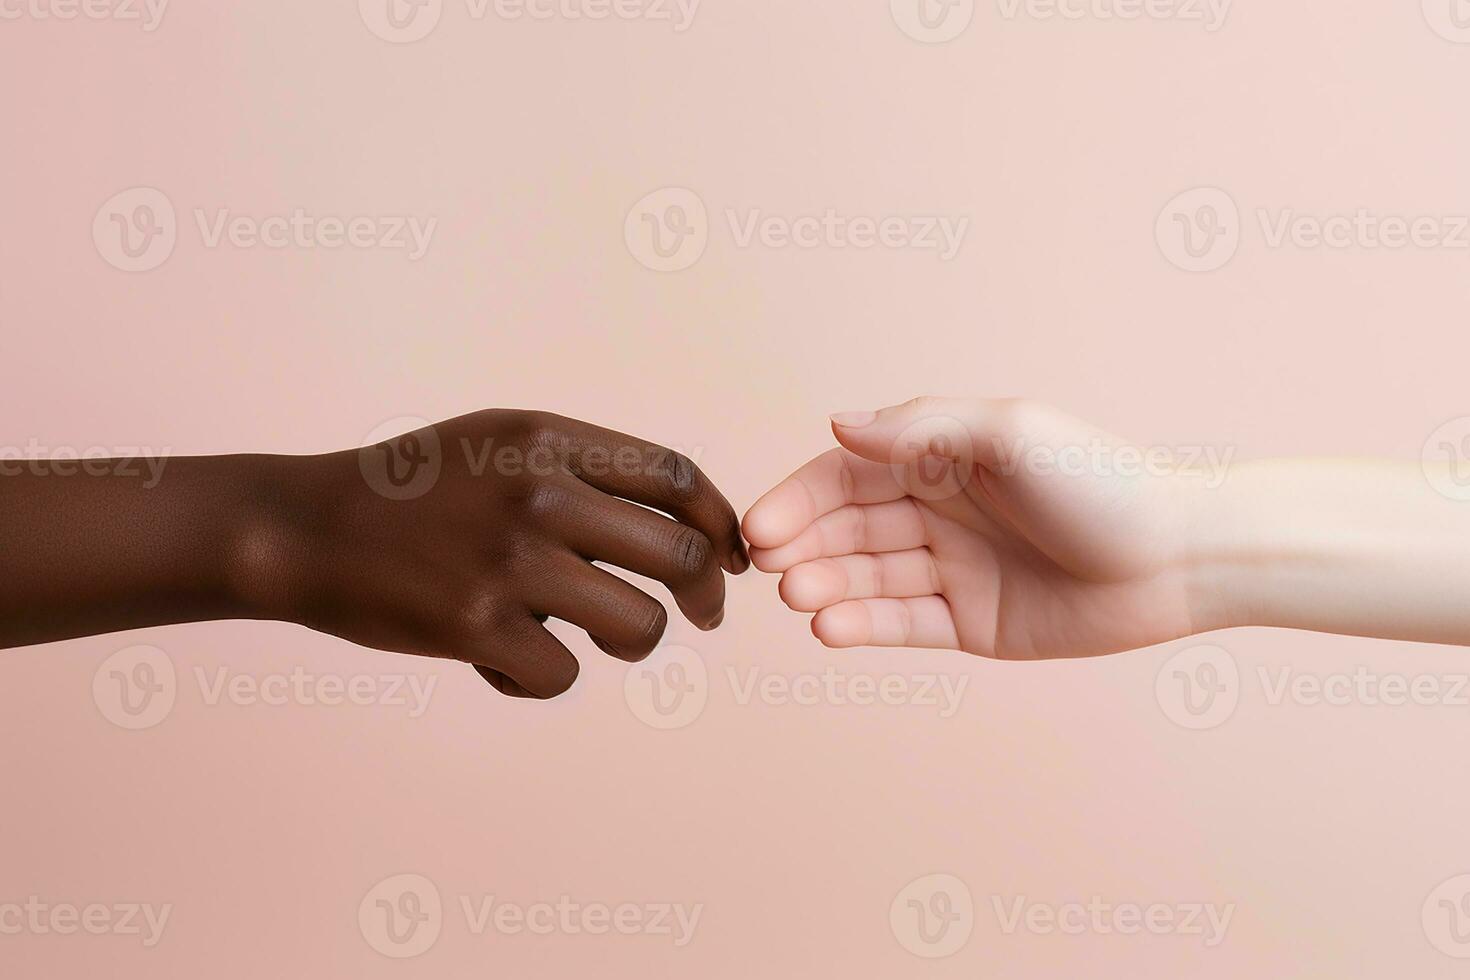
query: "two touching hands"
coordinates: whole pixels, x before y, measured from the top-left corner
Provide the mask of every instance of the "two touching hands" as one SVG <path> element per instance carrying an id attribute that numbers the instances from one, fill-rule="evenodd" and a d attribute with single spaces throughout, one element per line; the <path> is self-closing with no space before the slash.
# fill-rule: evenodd
<path id="1" fill-rule="evenodd" d="M 168 623 L 234 618 L 292 621 L 369 647 L 466 661 L 505 695 L 543 699 L 563 694 L 577 678 L 579 661 L 543 625 L 550 616 L 578 625 L 606 654 L 635 663 L 654 651 L 668 623 L 663 604 L 599 563 L 662 582 L 692 625 L 713 630 L 723 619 L 725 576 L 755 567 L 781 575 L 779 594 L 792 609 L 813 614 L 812 631 L 825 645 L 951 648 L 1005 660 L 1105 655 L 1228 626 L 1261 625 L 1470 645 L 1470 506 L 1431 486 L 1460 486 L 1459 462 L 1443 473 L 1384 461 L 1266 460 L 1202 472 L 1156 449 L 1143 450 L 1044 405 L 1026 401 L 920 399 L 880 411 L 833 416 L 837 446 L 807 463 L 756 502 L 740 525 L 728 501 L 686 456 L 630 436 L 546 413 L 494 410 L 464 416 L 357 450 L 314 456 L 216 456 L 152 460 L 153 481 L 126 480 L 118 460 L 0 460 L 0 648 Z"/>
<path id="2" fill-rule="evenodd" d="M 781 574 L 780 595 L 792 609 L 816 614 L 812 630 L 826 645 L 941 647 L 1006 659 L 1081 656 L 1134 648 L 1191 632 L 1193 624 L 1180 544 L 1184 507 L 1174 483 L 1004 471 L 996 446 L 1048 442 L 1060 446 L 1111 438 L 1050 409 L 1024 402 L 926 400 L 833 422 L 839 447 L 817 457 L 759 500 L 743 521 L 756 567 Z M 607 563 L 663 583 L 693 626 L 712 630 L 723 620 L 724 573 L 741 574 L 749 563 L 732 507 L 696 465 L 676 452 L 585 423 L 540 413 L 490 411 L 434 426 L 437 445 L 495 445 L 512 463 L 473 472 L 474 453 L 443 452 L 444 469 L 432 491 L 409 503 L 386 499 L 350 477 L 360 454 L 323 458 L 346 473 L 341 494 L 309 551 L 334 554 L 334 569 L 373 569 L 371 574 L 322 573 L 317 584 L 291 593 L 313 597 L 289 618 L 370 646 L 467 660 L 504 694 L 545 698 L 565 692 L 578 674 L 577 660 L 539 621 L 552 616 L 582 627 L 604 653 L 637 662 L 655 650 L 668 621 L 659 601 L 593 562 Z M 365 452 L 389 462 L 410 458 L 431 436 L 413 432 Z"/>

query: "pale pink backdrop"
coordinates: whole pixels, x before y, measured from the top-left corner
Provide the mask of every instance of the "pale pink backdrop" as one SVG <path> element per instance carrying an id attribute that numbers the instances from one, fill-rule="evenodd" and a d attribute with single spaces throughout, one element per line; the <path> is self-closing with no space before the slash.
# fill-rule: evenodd
<path id="1" fill-rule="evenodd" d="M 649 20 L 509 19 L 446 0 L 437 28 L 414 44 L 382 39 L 353 1 L 170 4 L 155 31 L 131 21 L 38 19 L 65 0 L 35 0 L 0 21 L 0 445 L 308 452 L 354 445 L 384 420 L 519 405 L 586 417 L 691 450 L 740 508 L 830 441 L 825 415 L 935 393 L 1041 397 L 1148 443 L 1227 445 L 1242 455 L 1357 452 L 1415 458 L 1436 426 L 1470 412 L 1470 250 L 1269 247 L 1254 211 L 1453 216 L 1470 212 L 1464 99 L 1470 54 L 1414 3 L 1357 6 L 1237 2 L 1220 30 L 1177 20 L 1044 19 L 981 2 L 963 34 L 941 45 L 910 38 L 886 0 L 705 0 L 688 30 Z M 1176 726 L 1155 697 L 1155 675 L 1183 643 L 1088 663 L 1001 665 L 938 652 L 824 651 L 761 575 L 733 582 L 726 626 L 709 637 L 673 624 L 668 642 L 693 647 L 709 670 L 708 705 L 686 728 L 656 731 L 625 699 L 625 669 L 566 631 L 585 668 L 573 694 L 548 705 L 503 700 L 465 667 L 378 655 L 288 626 L 224 622 L 80 640 L 0 655 L 0 903 L 172 905 L 162 941 L 147 949 L 136 935 L 0 934 L 0 972 L 15 977 L 1022 977 L 1461 976 L 1420 921 L 1431 891 L 1470 868 L 1470 706 L 1270 705 L 1257 671 L 1470 672 L 1465 650 L 1250 630 L 1218 636 L 1244 677 L 1234 717 L 1204 732 Z M 438 219 L 429 252 L 205 247 L 193 213 L 415 216 Z M 964 215 L 971 223 L 961 252 L 738 246 L 725 210 L 791 217 L 830 209 L 849 216 Z M 694 941 L 678 949 L 667 935 L 474 934 L 459 904 L 498 901 L 703 905 Z M 999 901 L 1234 905 L 1227 936 L 1005 933 L 993 907 Z M 317 675 L 436 678 L 429 706 L 209 703 L 195 670 L 261 678 L 301 666 Z M 796 674 L 967 678 L 956 715 L 920 705 L 741 703 L 726 673 Z M 1235 258 L 1212 272 L 1182 272 L 1155 240 L 1155 220 L 1174 195 L 1199 186 L 1225 190 L 1245 226 Z M 93 243 L 93 217 L 115 193 L 155 187 L 177 208 L 177 249 L 151 272 L 119 272 Z M 709 248 L 685 271 L 650 272 L 624 241 L 629 208 L 665 187 L 690 188 L 708 208 Z M 359 925 L 359 904 L 381 880 L 404 872 L 427 876 L 444 901 L 438 941 L 410 960 L 381 956 Z M 177 704 L 159 724 L 134 732 L 111 723 L 92 692 L 105 658 L 140 643 L 163 649 L 177 670 Z M 973 934 L 946 958 L 916 956 L 890 924 L 890 905 L 910 881 L 939 872 L 963 880 L 975 903 Z"/>

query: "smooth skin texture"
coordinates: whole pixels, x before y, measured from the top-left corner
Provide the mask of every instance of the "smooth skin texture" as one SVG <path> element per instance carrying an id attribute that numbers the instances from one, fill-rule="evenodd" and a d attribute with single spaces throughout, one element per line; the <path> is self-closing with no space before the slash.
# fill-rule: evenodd
<path id="1" fill-rule="evenodd" d="M 569 690 L 579 672 L 578 660 L 542 624 L 553 616 L 584 628 L 603 651 L 634 663 L 654 651 L 668 622 L 662 603 L 593 562 L 610 564 L 665 583 L 685 616 L 699 629 L 714 629 L 723 619 L 724 573 L 739 574 L 749 566 L 734 510 L 698 467 L 677 452 L 611 430 L 541 412 L 489 409 L 361 449 L 316 456 L 228 456 L 167 459 L 151 468 L 112 461 L 6 461 L 0 473 L 0 648 L 154 625 L 229 618 L 287 620 L 373 648 L 466 661 L 504 695 L 548 699 Z"/>
<path id="2" fill-rule="evenodd" d="M 1418 464 L 1343 460 L 1267 460 L 1230 466 L 1223 474 L 1160 457 L 1045 405 L 1023 400 L 922 398 L 880 411 L 834 415 L 832 428 L 840 446 L 810 461 L 755 503 L 742 523 L 757 568 L 781 575 L 780 596 L 794 610 L 813 614 L 812 631 L 828 647 L 880 646 L 958 649 L 998 659 L 1027 660 L 1105 655 L 1225 627 L 1256 625 L 1470 645 L 1470 506 L 1436 493 Z"/>

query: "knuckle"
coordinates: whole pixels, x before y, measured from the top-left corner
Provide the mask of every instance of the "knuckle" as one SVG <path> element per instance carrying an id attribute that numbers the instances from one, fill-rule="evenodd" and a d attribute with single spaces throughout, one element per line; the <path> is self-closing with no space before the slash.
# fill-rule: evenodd
<path id="1" fill-rule="evenodd" d="M 997 414 L 1014 428 L 1023 428 L 1032 424 L 1044 414 L 1046 409 L 1043 404 L 1032 399 L 1020 397 L 1011 397 L 1000 400 L 997 404 Z"/>
<path id="2" fill-rule="evenodd" d="M 914 636 L 913 613 L 908 603 L 900 602 L 897 607 L 899 626 L 899 634 L 905 644 Z"/>
<path id="3" fill-rule="evenodd" d="M 868 560 L 871 583 L 870 590 L 873 596 L 881 596 L 886 595 L 886 569 L 882 555 L 869 555 Z"/>
<path id="4" fill-rule="evenodd" d="M 856 476 L 853 470 L 851 458 L 845 450 L 837 449 L 831 451 L 838 461 L 838 469 L 841 492 L 841 499 L 845 501 L 852 501 L 856 499 Z"/>
<path id="5" fill-rule="evenodd" d="M 672 545 L 671 552 L 676 573 L 687 580 L 700 577 L 708 572 L 714 563 L 714 548 L 702 533 L 686 527 L 676 532 Z"/>
<path id="6" fill-rule="evenodd" d="M 943 409 L 943 400 L 935 396 L 924 395 L 911 398 L 904 406 L 914 414 L 925 417 L 941 413 Z"/>
<path id="7" fill-rule="evenodd" d="M 852 506 L 849 511 L 851 524 L 852 547 L 854 551 L 860 553 L 865 552 L 867 548 L 870 534 L 869 523 L 869 513 L 866 508 L 859 506 Z"/>
<path id="8" fill-rule="evenodd" d="M 451 613 L 450 621 L 454 624 L 457 634 L 462 637 L 480 637 L 502 630 L 513 616 L 513 609 L 501 590 L 487 585 L 479 585 L 468 590 L 459 599 Z"/>
<path id="9" fill-rule="evenodd" d="M 1038 410 L 1037 403 L 1029 399 L 1017 397 L 1009 397 L 993 401 L 992 406 L 993 431 L 996 437 L 1010 441 L 1021 437 L 1034 430 Z"/>
<path id="10" fill-rule="evenodd" d="M 697 466 L 683 453 L 671 450 L 664 454 L 659 466 L 659 474 L 669 495 L 674 502 L 686 504 L 695 502 L 700 498 L 702 490 Z"/>
<path id="11" fill-rule="evenodd" d="M 517 581 L 519 576 L 538 572 L 544 566 L 548 552 L 548 547 L 543 537 L 526 527 L 512 527 L 505 530 L 484 543 L 479 553 L 484 569 L 499 576 L 502 580 Z"/>
<path id="12" fill-rule="evenodd" d="M 567 488 L 557 483 L 548 481 L 538 481 L 527 492 L 524 499 L 524 506 L 529 516 L 534 520 L 549 521 L 566 515 L 573 506 L 573 497 Z"/>
<path id="13" fill-rule="evenodd" d="M 515 425 L 517 421 L 524 413 L 516 410 L 500 408 L 490 408 L 477 410 L 452 421 L 456 428 L 478 432 L 503 432 Z"/>
<path id="14" fill-rule="evenodd" d="M 522 412 L 519 419 L 517 430 L 518 441 L 528 448 L 536 448 L 559 452 L 564 448 L 566 440 L 563 426 L 559 417 L 547 412 L 535 411 Z"/>
<path id="15" fill-rule="evenodd" d="M 648 652 L 657 647 L 663 636 L 668 624 L 668 614 L 663 605 L 650 597 L 642 604 L 642 608 L 635 614 L 630 625 L 630 639 L 636 652 Z"/>

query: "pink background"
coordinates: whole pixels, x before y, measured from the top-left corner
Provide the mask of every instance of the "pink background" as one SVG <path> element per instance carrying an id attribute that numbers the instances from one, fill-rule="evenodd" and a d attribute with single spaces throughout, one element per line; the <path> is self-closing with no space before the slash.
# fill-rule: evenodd
<path id="1" fill-rule="evenodd" d="M 369 32 L 353 3 L 173 4 L 154 33 L 124 22 L 0 20 L 0 350 L 0 444 L 312 452 L 354 445 L 383 420 L 518 405 L 583 417 L 690 450 L 740 508 L 830 441 L 824 416 L 928 393 L 1036 396 L 1145 442 L 1234 446 L 1239 454 L 1360 453 L 1414 458 L 1435 427 L 1470 410 L 1466 378 L 1470 251 L 1268 248 L 1253 209 L 1446 215 L 1470 213 L 1464 98 L 1470 51 L 1435 34 L 1414 2 L 1350 7 L 1240 1 L 1218 33 L 1179 22 L 1011 19 L 982 2 L 968 31 L 946 45 L 920 44 L 901 33 L 884 0 L 707 0 L 685 34 L 659 22 L 473 20 L 456 0 L 424 41 L 392 45 Z M 943 653 L 823 650 L 776 598 L 774 580 L 752 573 L 732 583 L 726 627 L 707 637 L 677 622 L 667 640 L 696 648 L 711 672 L 708 707 L 685 729 L 654 731 L 624 702 L 624 669 L 566 630 L 585 667 L 573 693 L 550 705 L 506 701 L 464 667 L 375 654 L 285 625 L 218 622 L 5 652 L 0 685 L 0 902 L 150 902 L 175 906 L 157 948 L 127 936 L 0 935 L 0 971 L 9 976 L 1169 977 L 1463 975 L 1420 927 L 1420 907 L 1439 882 L 1470 870 L 1470 707 L 1270 706 L 1256 670 L 1470 671 L 1463 650 L 1250 630 L 1216 637 L 1247 675 L 1238 711 L 1217 729 L 1186 732 L 1159 710 L 1154 676 L 1181 644 L 1085 663 L 1006 666 Z M 191 212 L 286 213 L 297 206 L 318 215 L 415 214 L 439 219 L 430 253 L 204 248 Z M 927 252 L 737 248 L 724 209 L 775 214 L 968 215 L 972 229 L 954 262 Z M 459 895 L 509 900 L 704 904 L 695 941 L 677 950 L 666 936 L 472 935 L 458 910 Z M 1004 934 L 990 896 L 1036 900 L 1236 904 L 1226 942 L 1210 950 L 1192 936 Z M 724 668 L 794 674 L 832 667 L 846 674 L 941 673 L 969 679 L 957 716 L 918 706 L 738 704 Z M 296 667 L 343 676 L 406 672 L 439 680 L 422 718 L 395 707 L 205 704 L 194 668 L 262 676 Z M 1154 239 L 1155 217 L 1176 193 L 1204 184 L 1228 191 L 1247 222 L 1238 255 L 1219 271 L 1194 275 L 1171 266 Z M 686 272 L 651 273 L 624 246 L 624 218 L 635 201 L 666 185 L 696 190 L 713 222 L 707 253 Z M 135 185 L 160 188 L 179 211 L 179 246 L 159 269 L 124 274 L 100 257 L 90 226 L 104 200 Z M 157 727 L 127 732 L 106 720 L 91 696 L 93 673 L 112 652 L 142 642 L 165 649 L 179 671 L 178 704 Z M 357 904 L 379 880 L 406 871 L 429 877 L 447 906 L 440 939 L 416 960 L 381 957 L 358 930 Z M 889 927 L 889 903 L 910 880 L 939 871 L 965 880 L 977 904 L 973 936 L 954 956 L 930 961 L 908 953 Z"/>

